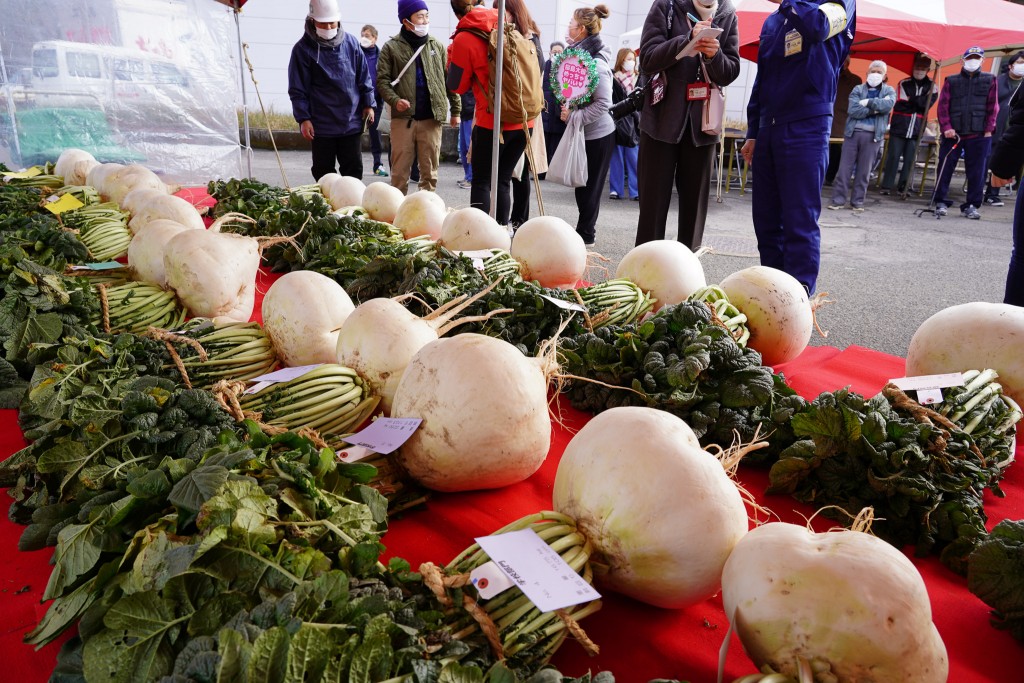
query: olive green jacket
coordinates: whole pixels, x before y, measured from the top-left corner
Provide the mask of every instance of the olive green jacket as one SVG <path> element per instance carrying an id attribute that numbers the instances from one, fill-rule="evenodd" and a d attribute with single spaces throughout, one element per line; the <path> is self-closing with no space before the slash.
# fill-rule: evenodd
<path id="1" fill-rule="evenodd" d="M 392 120 L 412 118 L 416 110 L 416 64 L 410 65 L 396 85 L 391 84 L 415 53 L 415 49 L 399 35 L 389 39 L 380 51 L 377 69 L 377 82 L 378 92 L 382 100 L 390 105 Z M 446 88 L 446 51 L 442 43 L 430 35 L 419 57 L 422 61 L 430 95 L 433 118 L 441 123 L 448 123 L 449 115 L 456 118 L 461 112 L 461 98 Z M 397 112 L 394 105 L 401 99 L 409 100 L 411 106 L 404 112 Z"/>

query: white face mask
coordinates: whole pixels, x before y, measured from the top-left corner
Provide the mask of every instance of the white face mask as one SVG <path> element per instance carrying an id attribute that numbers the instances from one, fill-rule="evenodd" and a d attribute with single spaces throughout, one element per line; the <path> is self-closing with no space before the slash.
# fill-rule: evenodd
<path id="1" fill-rule="evenodd" d="M 1024 76 L 1024 62 L 1019 62 L 1012 65 L 1011 70 L 1014 75 L 1019 76 Z"/>
<path id="2" fill-rule="evenodd" d="M 424 37 L 428 35 L 429 31 L 429 23 L 425 24 L 417 24 L 413 25 L 413 33 L 419 37 Z"/>
<path id="3" fill-rule="evenodd" d="M 331 40 L 337 36 L 338 32 L 338 28 L 326 29 L 322 29 L 317 26 L 316 32 L 319 37 L 324 40 Z"/>
<path id="4" fill-rule="evenodd" d="M 869 73 L 866 79 L 869 86 L 873 88 L 878 86 L 882 83 L 883 79 L 883 75 L 878 73 Z"/>
<path id="5" fill-rule="evenodd" d="M 360 45 L 364 48 L 368 48 L 372 47 L 373 43 L 372 39 L 364 36 L 359 39 Z"/>
<path id="6" fill-rule="evenodd" d="M 927 76 L 927 71 L 923 70 L 915 70 L 912 74 L 913 78 L 917 80 L 921 80 Z"/>
<path id="7" fill-rule="evenodd" d="M 626 73 L 632 73 L 635 68 L 635 60 L 627 60 L 623 61 L 622 66 L 622 70 Z"/>
<path id="8" fill-rule="evenodd" d="M 969 72 L 975 72 L 980 68 L 982 60 L 978 59 L 969 59 L 964 61 L 963 69 Z"/>

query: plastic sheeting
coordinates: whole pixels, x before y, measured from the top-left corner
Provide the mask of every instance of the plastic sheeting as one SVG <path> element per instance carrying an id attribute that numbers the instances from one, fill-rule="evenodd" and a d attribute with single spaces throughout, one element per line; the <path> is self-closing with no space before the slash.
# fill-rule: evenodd
<path id="1" fill-rule="evenodd" d="M 240 170 L 237 111 L 240 98 L 236 37 L 230 9 L 210 0 L 0 0 L 0 160 L 16 168 L 55 159 L 64 148 L 77 147 L 91 152 L 100 162 L 140 162 L 172 182 L 183 184 L 204 183 L 211 178 L 237 176 Z"/>

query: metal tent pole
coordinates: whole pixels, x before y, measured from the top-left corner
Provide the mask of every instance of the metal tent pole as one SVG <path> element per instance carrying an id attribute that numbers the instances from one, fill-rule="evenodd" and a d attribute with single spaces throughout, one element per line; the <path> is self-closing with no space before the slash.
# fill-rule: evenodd
<path id="1" fill-rule="evenodd" d="M 499 153 L 501 137 L 501 101 L 503 77 L 504 49 L 505 10 L 506 4 L 505 0 L 498 0 L 498 14 L 495 75 L 495 82 L 493 86 L 493 101 L 494 123 L 492 141 L 491 178 L 491 189 L 490 216 L 496 219 L 497 214 Z"/>
<path id="2" fill-rule="evenodd" d="M 234 10 L 234 16 L 238 48 L 240 71 L 240 78 L 243 112 L 244 146 L 243 151 L 246 157 L 247 171 L 247 177 L 252 178 L 252 151 L 250 133 L 250 125 L 245 80 L 246 77 L 239 17 L 241 11 L 240 0 L 233 0 Z"/>
<path id="3" fill-rule="evenodd" d="M 8 75 L 2 45 L 0 45 L 0 76 L 2 79 L 1 83 L 7 86 L 6 90 L 7 94 L 7 105 L 13 137 L 13 150 L 16 160 L 12 163 L 21 163 L 21 154 L 16 115 L 16 109 L 13 98 L 13 86 Z"/>

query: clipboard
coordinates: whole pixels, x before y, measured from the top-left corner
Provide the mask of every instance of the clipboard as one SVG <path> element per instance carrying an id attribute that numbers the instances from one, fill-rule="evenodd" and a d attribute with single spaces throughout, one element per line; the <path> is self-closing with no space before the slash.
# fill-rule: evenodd
<path id="1" fill-rule="evenodd" d="M 697 55 L 696 44 L 702 37 L 709 37 L 713 38 L 719 36 L 724 30 L 719 27 L 712 26 L 706 27 L 695 33 L 691 39 L 676 56 L 676 59 L 679 60 L 685 57 L 691 57 Z"/>

